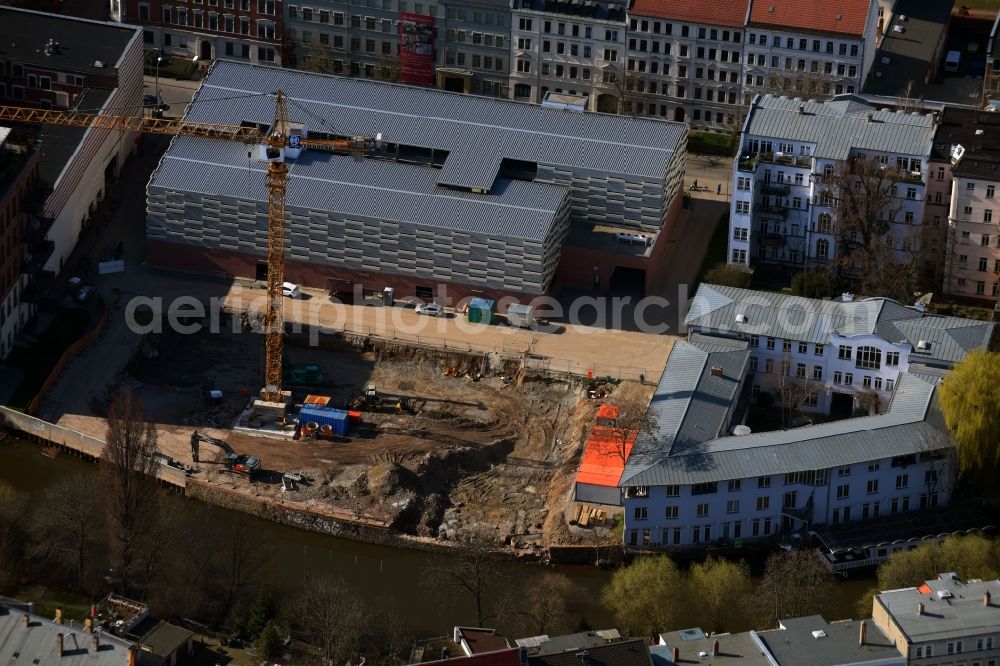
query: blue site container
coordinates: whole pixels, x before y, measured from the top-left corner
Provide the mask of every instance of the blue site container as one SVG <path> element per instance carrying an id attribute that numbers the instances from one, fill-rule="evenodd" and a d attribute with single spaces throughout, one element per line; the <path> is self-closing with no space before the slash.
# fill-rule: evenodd
<path id="1" fill-rule="evenodd" d="M 332 408 L 323 406 L 304 406 L 299 413 L 298 424 L 301 427 L 309 423 L 316 423 L 319 428 L 318 434 L 322 434 L 323 426 L 329 425 L 333 435 L 343 436 L 347 435 L 349 422 L 349 416 L 347 411 Z"/>
<path id="2" fill-rule="evenodd" d="M 489 325 L 496 310 L 495 301 L 488 299 L 477 297 L 469 298 L 468 304 L 467 317 L 469 322 Z"/>

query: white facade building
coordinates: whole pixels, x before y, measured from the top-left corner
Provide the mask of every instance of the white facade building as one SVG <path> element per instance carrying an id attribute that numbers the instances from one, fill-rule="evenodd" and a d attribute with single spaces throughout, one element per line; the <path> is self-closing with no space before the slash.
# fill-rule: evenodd
<path id="1" fill-rule="evenodd" d="M 588 110 L 618 113 L 621 96 L 619 86 L 623 83 L 626 54 L 626 3 L 605 0 L 585 3 L 547 2 L 540 0 L 514 0 L 511 21 L 510 92 L 511 99 L 540 103 L 547 92 L 588 96 Z"/>
<path id="2" fill-rule="evenodd" d="M 947 369 L 973 349 L 986 346 L 993 334 L 993 323 L 929 315 L 887 299 L 830 302 L 702 284 L 686 319 L 691 338 L 674 346 L 652 404 L 659 427 L 656 437 L 639 435 L 619 484 L 625 491 L 625 545 L 632 547 L 699 547 L 713 543 L 770 538 L 817 526 L 875 519 L 948 504 L 952 487 L 951 441 L 936 406 L 935 390 Z M 801 364 L 808 378 L 819 368 L 816 383 L 817 408 L 828 412 L 843 403 L 850 411 L 864 394 L 879 401 L 872 414 L 779 431 L 737 435 L 748 396 L 770 376 L 781 372 L 781 361 L 789 361 L 787 372 L 794 377 Z"/>
<path id="3" fill-rule="evenodd" d="M 734 161 L 728 258 L 732 264 L 771 264 L 800 270 L 829 266 L 837 257 L 838 237 L 834 196 L 826 182 L 843 168 L 847 160 L 858 157 L 879 158 L 883 163 L 902 168 L 904 174 L 896 188 L 900 208 L 889 231 L 900 254 L 916 250 L 921 238 L 928 162 L 936 123 L 933 116 L 878 110 L 858 97 L 845 95 L 823 103 L 765 95 L 754 98 L 743 126 L 739 153 Z"/>

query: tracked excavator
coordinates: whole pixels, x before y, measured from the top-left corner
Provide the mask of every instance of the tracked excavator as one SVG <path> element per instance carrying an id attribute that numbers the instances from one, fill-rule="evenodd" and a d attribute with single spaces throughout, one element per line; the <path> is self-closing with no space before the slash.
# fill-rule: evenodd
<path id="1" fill-rule="evenodd" d="M 261 460 L 255 456 L 236 453 L 226 442 L 195 431 L 191 437 L 191 448 L 193 462 L 198 463 L 201 443 L 213 445 L 222 449 L 224 453 L 223 463 L 227 471 L 243 476 L 250 477 L 262 470 Z"/>

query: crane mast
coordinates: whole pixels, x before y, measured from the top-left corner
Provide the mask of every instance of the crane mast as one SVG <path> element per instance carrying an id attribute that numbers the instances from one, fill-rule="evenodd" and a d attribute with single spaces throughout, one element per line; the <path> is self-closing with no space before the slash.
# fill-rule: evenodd
<path id="1" fill-rule="evenodd" d="M 268 185 L 267 306 L 264 319 L 265 341 L 264 386 L 260 396 L 268 402 L 282 402 L 282 368 L 284 324 L 283 309 L 285 210 L 288 170 L 284 157 L 291 127 L 284 93 L 279 90 L 274 93 L 275 101 L 274 121 L 267 136 L 255 126 L 241 126 L 176 119 L 152 118 L 141 116 L 73 111 L 58 111 L 11 106 L 0 106 L 0 121 L 71 126 L 174 136 L 193 136 L 213 139 L 237 141 L 247 144 L 264 145 L 269 164 L 267 174 Z M 382 136 L 374 138 L 357 136 L 333 139 L 301 139 L 301 147 L 359 153 L 368 152 Z"/>

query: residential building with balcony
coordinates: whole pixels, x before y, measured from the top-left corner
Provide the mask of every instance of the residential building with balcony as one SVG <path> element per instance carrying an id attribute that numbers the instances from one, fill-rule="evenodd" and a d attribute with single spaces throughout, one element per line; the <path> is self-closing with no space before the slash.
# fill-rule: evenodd
<path id="1" fill-rule="evenodd" d="M 143 81 L 143 36 L 139 27 L 0 6 L 0 22 L 8 33 L 19 37 L 0 53 L 0 104 L 104 113 L 134 113 L 142 109 Z M 62 270 L 64 262 L 76 245 L 80 233 L 120 173 L 124 163 L 136 151 L 136 135 L 108 129 L 43 125 L 39 135 L 40 151 L 39 180 L 52 190 L 39 209 L 39 217 L 45 220 L 44 228 L 32 230 L 34 251 L 30 252 L 33 277 L 42 282 Z"/>
<path id="2" fill-rule="evenodd" d="M 740 121 L 745 107 L 742 82 L 744 24 L 749 6 L 747 0 L 736 2 L 717 0 L 673 2 L 666 0 L 636 0 L 629 13 L 625 76 L 627 100 L 631 113 L 664 117 L 681 122 L 688 122 L 693 129 L 728 131 L 734 129 Z"/>
<path id="3" fill-rule="evenodd" d="M 591 0 L 583 2 L 532 0 L 513 0 L 511 15 L 510 98 L 523 101 L 540 102 L 548 92 L 585 96 L 588 100 L 587 109 L 612 113 L 623 111 L 626 76 L 626 39 L 628 3 L 621 0 Z"/>
<path id="4" fill-rule="evenodd" d="M 30 258 L 34 240 L 45 240 L 34 238 L 30 226 L 34 219 L 30 210 L 32 195 L 40 183 L 39 175 L 40 153 L 34 141 L 34 135 L 17 135 L 9 128 L 0 126 L 0 361 L 8 356 L 19 331 L 33 314 L 35 306 L 23 295 L 30 279 Z"/>
<path id="5" fill-rule="evenodd" d="M 819 99 L 842 94 L 859 93 L 874 59 L 878 37 L 878 4 L 875 0 L 753 0 L 746 20 L 743 76 L 747 98 L 760 92 Z"/>
<path id="6" fill-rule="evenodd" d="M 1000 120 L 993 112 L 946 108 L 941 114 L 941 126 L 935 138 L 936 151 L 941 154 L 937 169 L 949 175 L 951 188 L 947 221 L 947 249 L 945 254 L 944 293 L 957 298 L 995 304 L 1000 291 L 1000 204 L 997 195 L 1000 179 Z"/>
<path id="7" fill-rule="evenodd" d="M 984 666 L 996 666 L 1000 660 L 1000 580 L 962 579 L 955 573 L 941 573 L 938 578 L 927 581 L 919 586 L 878 592 L 873 599 L 873 621 L 885 635 L 906 658 L 908 664 L 932 665 L 937 664 L 964 664 Z"/>
<path id="8" fill-rule="evenodd" d="M 883 163 L 902 170 L 895 189 L 898 205 L 888 233 L 901 256 L 919 250 L 922 234 L 927 171 L 935 127 L 934 116 L 880 110 L 854 95 L 841 95 L 823 103 L 768 95 L 757 95 L 751 104 L 742 129 L 739 152 L 734 162 L 728 258 L 731 264 L 770 266 L 791 272 L 833 265 L 842 236 L 838 233 L 835 190 L 829 182 L 855 158 L 877 158 Z"/>
<path id="9" fill-rule="evenodd" d="M 443 66 L 439 64 L 437 75 L 437 87 L 446 90 L 506 98 L 510 97 L 509 82 L 511 43 L 511 16 L 509 0 L 444 0 L 445 11 L 445 49 Z"/>
<path id="10" fill-rule="evenodd" d="M 937 387 L 949 368 L 972 350 L 987 346 L 994 332 L 994 323 L 930 315 L 887 299 L 832 302 L 702 284 L 685 319 L 690 336 L 673 347 L 651 405 L 657 431 L 638 435 L 618 485 L 624 489 L 625 546 L 637 548 L 688 548 L 774 538 L 790 538 L 793 533 L 863 521 L 880 526 L 907 513 L 948 505 L 953 485 L 953 446 L 937 404 Z M 753 433 L 744 425 L 747 402 L 770 388 L 769 377 L 780 374 L 809 389 L 795 407 L 824 411 L 841 419 L 791 429 Z M 867 405 L 868 416 L 851 417 L 861 405 Z"/>
<path id="11" fill-rule="evenodd" d="M 157 49 L 166 54 L 190 58 L 197 55 L 202 62 L 217 58 L 240 59 L 248 62 L 281 64 L 284 32 L 282 0 L 124 0 L 121 6 L 120 18 L 121 22 L 143 26 L 143 42 L 147 49 Z"/>
<path id="12" fill-rule="evenodd" d="M 353 3 L 331 0 L 309 0 L 284 3 L 291 66 L 321 73 L 345 75 L 388 81 L 401 81 L 400 40 L 400 19 L 403 14 L 417 15 L 434 27 L 433 55 L 424 64 L 429 70 L 427 77 L 433 80 L 433 68 L 443 50 L 445 32 L 438 23 L 444 20 L 445 6 L 435 2 L 415 2 L 411 0 L 370 0 L 365 3 Z"/>

